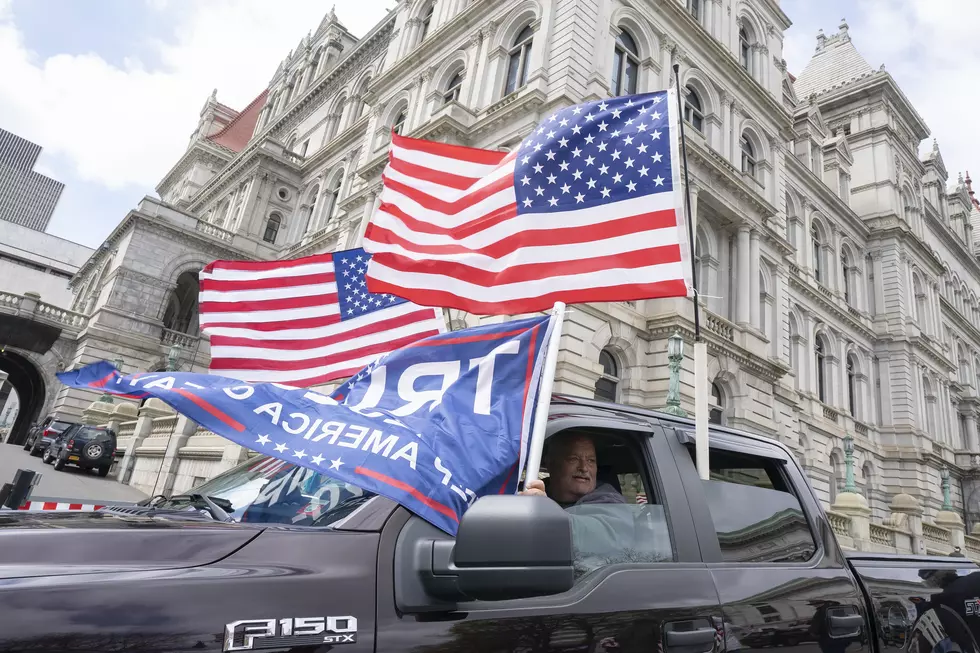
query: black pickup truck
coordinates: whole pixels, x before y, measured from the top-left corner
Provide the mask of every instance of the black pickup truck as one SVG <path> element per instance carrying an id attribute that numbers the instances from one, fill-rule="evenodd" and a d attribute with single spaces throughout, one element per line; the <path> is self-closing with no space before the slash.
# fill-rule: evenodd
<path id="1" fill-rule="evenodd" d="M 701 481 L 695 469 L 692 422 L 638 409 L 569 398 L 553 399 L 548 437 L 573 431 L 589 434 L 597 446 L 598 480 L 612 485 L 626 500 L 600 508 L 618 512 L 620 548 L 583 561 L 572 523 L 582 517 L 542 496 L 497 496 L 480 498 L 464 516 L 455 541 L 391 501 L 317 473 L 269 458 L 255 458 L 181 496 L 157 497 L 145 505 L 74 514 L 0 513 L 0 651 L 297 651 L 463 653 L 714 653 L 782 648 L 793 653 L 976 653 L 980 620 L 980 569 L 967 559 L 843 553 L 801 469 L 784 446 L 765 438 L 720 428 L 711 431 L 711 481 Z"/>

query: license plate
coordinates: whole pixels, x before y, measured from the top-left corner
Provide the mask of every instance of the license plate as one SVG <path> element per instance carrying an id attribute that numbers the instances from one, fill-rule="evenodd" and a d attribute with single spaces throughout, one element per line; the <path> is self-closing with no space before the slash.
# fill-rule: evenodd
<path id="1" fill-rule="evenodd" d="M 80 457 L 76 456 L 68 456 L 68 460 L 71 461 L 78 461 Z"/>

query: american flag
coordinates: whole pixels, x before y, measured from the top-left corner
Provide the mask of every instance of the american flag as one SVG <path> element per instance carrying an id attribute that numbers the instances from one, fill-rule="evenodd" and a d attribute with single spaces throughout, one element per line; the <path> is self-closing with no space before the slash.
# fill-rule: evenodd
<path id="1" fill-rule="evenodd" d="M 200 321 L 203 332 L 210 336 L 211 352 L 210 373 L 253 382 L 273 382 L 302 387 L 314 386 L 350 376 L 380 356 L 414 341 L 446 331 L 441 309 L 421 307 L 391 295 L 368 292 L 364 275 L 371 256 L 360 248 L 290 260 L 266 262 L 218 261 L 209 264 L 200 275 Z"/>
<path id="2" fill-rule="evenodd" d="M 691 276 L 687 228 L 681 209 L 676 98 L 672 90 L 592 102 L 564 108 L 542 121 L 513 153 L 468 148 L 393 135 L 380 204 L 367 229 L 363 246 L 374 255 L 366 273 L 371 291 L 393 293 L 422 305 L 458 308 L 477 314 L 512 314 L 545 310 L 558 301 L 573 303 L 688 296 Z"/>

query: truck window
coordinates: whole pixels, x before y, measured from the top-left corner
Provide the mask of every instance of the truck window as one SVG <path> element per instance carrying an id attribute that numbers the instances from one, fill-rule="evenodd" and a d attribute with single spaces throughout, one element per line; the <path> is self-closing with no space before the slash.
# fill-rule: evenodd
<path id="1" fill-rule="evenodd" d="M 645 468 L 638 442 L 628 437 L 606 432 L 569 430 L 558 434 L 549 439 L 543 458 L 543 474 L 548 494 L 566 509 L 571 517 L 576 576 L 582 578 L 606 566 L 624 563 L 655 563 L 670 562 L 675 559 L 665 510 L 656 487 L 647 480 L 652 477 Z M 576 477 L 581 474 L 594 476 L 596 489 L 578 500 L 563 496 L 556 490 L 562 487 L 561 474 L 570 477 L 569 484 L 577 484 Z M 592 443 L 590 447 L 581 448 L 582 440 Z"/>
<path id="2" fill-rule="evenodd" d="M 770 562 L 781 563 L 804 562 L 812 558 L 817 550 L 816 543 L 799 500 L 785 476 L 779 462 L 763 457 L 712 449 L 710 455 L 710 479 L 703 482 L 705 496 L 717 534 L 723 559 L 728 562 Z M 693 447 L 688 447 L 692 460 L 696 458 Z"/>

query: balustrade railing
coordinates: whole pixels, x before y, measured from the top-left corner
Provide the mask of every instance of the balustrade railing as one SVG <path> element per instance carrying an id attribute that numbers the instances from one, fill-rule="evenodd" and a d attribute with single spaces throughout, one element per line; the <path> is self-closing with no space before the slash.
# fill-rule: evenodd
<path id="1" fill-rule="evenodd" d="M 734 333 L 735 327 L 732 323 L 721 317 L 709 312 L 705 311 L 705 324 L 708 330 L 716 334 L 729 341 L 734 341 Z"/>
<path id="2" fill-rule="evenodd" d="M 229 241 L 233 240 L 234 234 L 227 230 L 211 223 L 199 219 L 196 224 L 196 230 L 223 241 Z"/>
<path id="3" fill-rule="evenodd" d="M 850 536 L 850 517 L 837 513 L 831 511 L 827 511 L 827 517 L 833 531 L 839 536 Z"/>
<path id="4" fill-rule="evenodd" d="M 839 419 L 839 413 L 831 407 L 827 406 L 823 406 L 823 417 L 835 423 L 837 423 Z"/>
<path id="5" fill-rule="evenodd" d="M 198 336 L 194 336 L 178 331 L 167 329 L 163 329 L 161 341 L 166 345 L 172 345 L 176 344 L 185 349 L 195 349 L 200 339 Z"/>
<path id="6" fill-rule="evenodd" d="M 66 327 L 80 327 L 84 325 L 87 319 L 86 315 L 37 300 L 37 296 L 15 294 L 8 292 L 0 292 L 0 307 L 5 307 L 17 310 L 24 310 L 25 313 L 32 312 L 35 317 Z M 26 307 L 22 306 L 25 301 L 34 302 L 32 311 L 30 309 L 31 303 Z"/>
<path id="7" fill-rule="evenodd" d="M 870 524 L 870 539 L 872 543 L 887 546 L 894 546 L 893 532 L 886 527 L 876 524 Z"/>
<path id="8" fill-rule="evenodd" d="M 951 534 L 950 530 L 933 524 L 922 523 L 923 535 L 927 540 L 944 545 L 949 545 Z"/>

